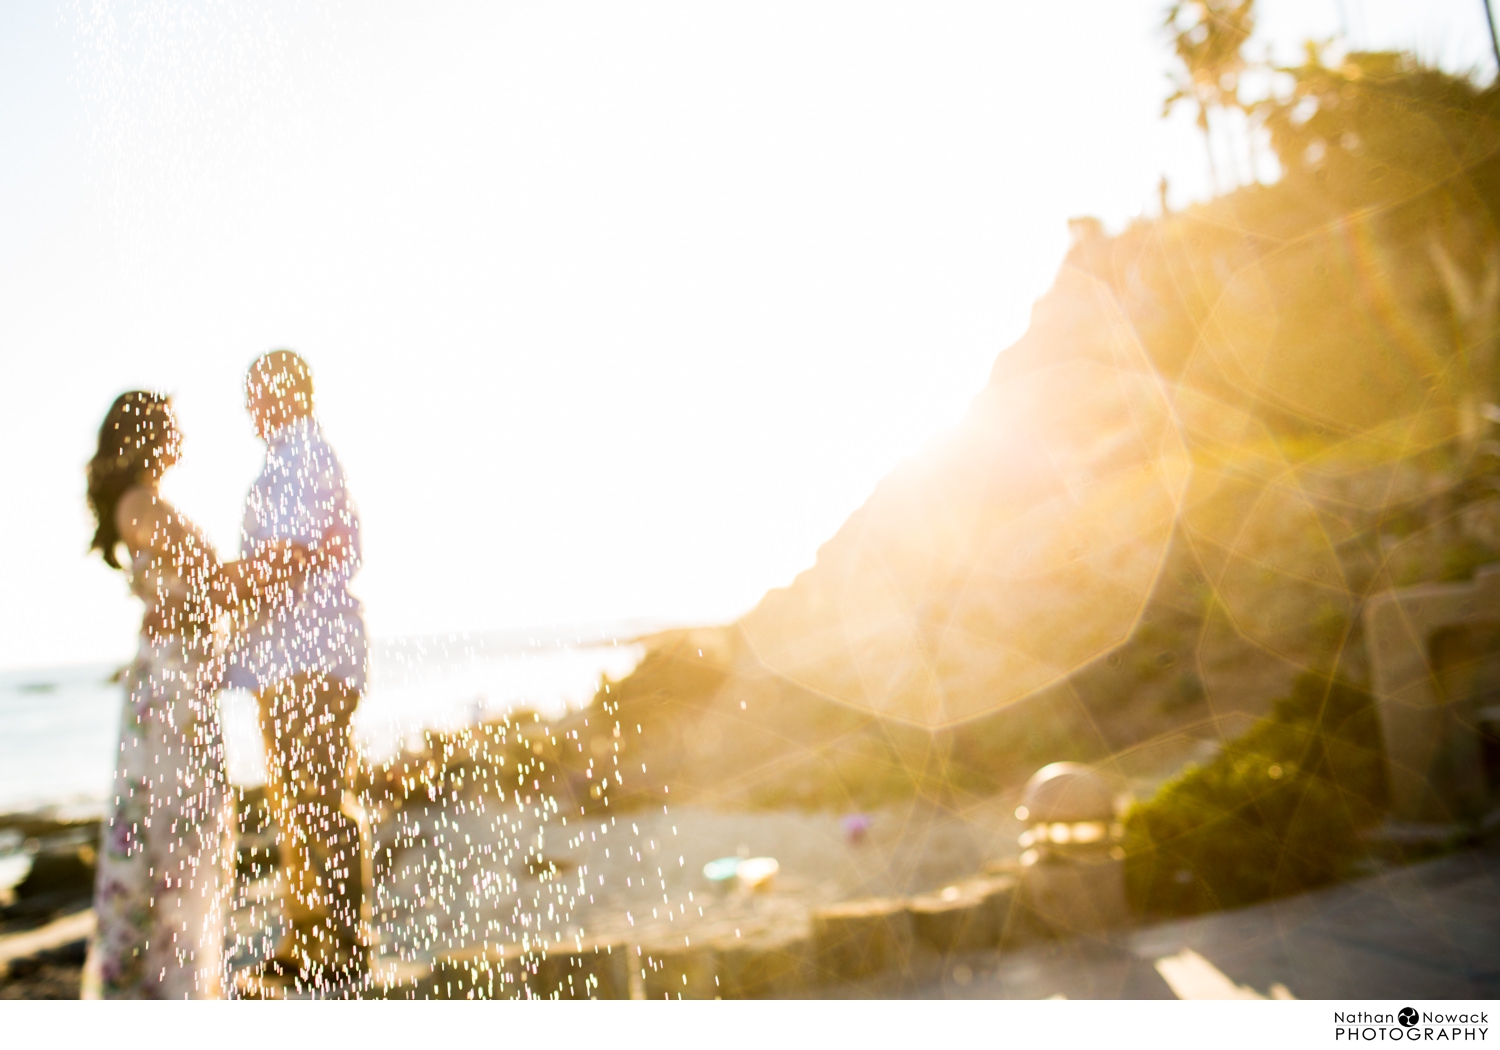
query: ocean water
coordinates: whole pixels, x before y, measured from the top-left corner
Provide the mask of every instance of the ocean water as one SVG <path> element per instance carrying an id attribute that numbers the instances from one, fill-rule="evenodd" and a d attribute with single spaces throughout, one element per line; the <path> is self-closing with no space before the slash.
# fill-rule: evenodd
<path id="1" fill-rule="evenodd" d="M 551 717 L 589 702 L 604 675 L 617 680 L 630 672 L 643 655 L 643 646 L 595 631 L 589 637 L 562 638 L 521 633 L 399 640 L 372 645 L 369 687 L 354 718 L 354 732 L 362 750 L 376 758 L 387 757 L 427 728 L 452 729 L 525 707 Z M 0 672 L 0 813 L 54 807 L 82 814 L 102 812 L 112 776 L 123 696 L 116 663 Z M 252 695 L 235 690 L 221 694 L 230 781 L 250 787 L 264 781 L 264 757 Z"/>
<path id="2" fill-rule="evenodd" d="M 101 807 L 112 775 L 122 701 L 121 686 L 110 681 L 118 666 L 96 665 L 0 672 L 0 812 L 54 805 L 76 807 L 87 812 Z"/>

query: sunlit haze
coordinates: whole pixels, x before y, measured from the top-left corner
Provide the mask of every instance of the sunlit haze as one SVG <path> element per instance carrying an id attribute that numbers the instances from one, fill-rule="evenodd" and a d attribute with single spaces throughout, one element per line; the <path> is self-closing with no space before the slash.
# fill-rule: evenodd
<path id="1" fill-rule="evenodd" d="M 794 577 L 891 468 L 959 420 L 1064 256 L 1069 216 L 1098 215 L 1111 230 L 1155 211 L 1163 173 L 1174 207 L 1210 195 L 1202 144 L 1186 111 L 1160 120 L 1169 60 L 1160 0 L 1080 4 L 662 3 L 630 4 L 80 3 L 5 5 L 0 11 L 0 326 L 9 403 L 0 424 L 7 461 L 0 666 L 26 667 L 128 657 L 140 618 L 121 577 L 90 556 L 83 470 L 105 410 L 122 389 L 154 386 L 174 395 L 187 443 L 166 490 L 227 554 L 236 551 L 244 496 L 262 457 L 241 404 L 248 362 L 270 347 L 295 347 L 315 368 L 319 415 L 346 468 L 365 526 L 365 567 L 355 581 L 374 635 L 727 622 Z M 1480 0 L 1410 5 L 1343 0 L 1354 46 L 1408 48 L 1450 69 L 1492 69 Z M 1341 32 L 1338 3 L 1263 2 L 1258 37 L 1293 62 L 1302 40 Z"/>

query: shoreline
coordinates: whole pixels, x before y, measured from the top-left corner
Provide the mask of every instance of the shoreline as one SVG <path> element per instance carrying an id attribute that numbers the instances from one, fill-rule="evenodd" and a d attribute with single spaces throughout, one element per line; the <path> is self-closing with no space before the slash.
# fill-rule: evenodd
<path id="1" fill-rule="evenodd" d="M 645 648 L 627 638 L 549 638 L 544 632 L 512 632 L 503 634 L 389 640 L 372 645 L 371 683 L 353 723 L 360 748 L 370 762 L 388 760 L 425 732 L 451 731 L 522 708 L 560 717 L 591 701 L 602 677 L 621 678 L 639 663 Z M 121 706 L 118 661 L 0 670 L 0 814 L 33 814 L 52 809 L 105 812 L 109 798 Z M 248 790 L 263 778 L 263 755 L 252 696 L 241 689 L 220 692 L 230 781 Z"/>

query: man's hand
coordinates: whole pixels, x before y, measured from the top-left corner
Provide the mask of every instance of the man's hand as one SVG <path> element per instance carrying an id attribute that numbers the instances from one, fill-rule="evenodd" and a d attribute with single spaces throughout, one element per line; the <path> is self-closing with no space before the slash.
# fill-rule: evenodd
<path id="1" fill-rule="evenodd" d="M 293 560 L 298 559 L 304 573 L 311 574 L 346 568 L 355 560 L 354 546 L 346 536 L 334 535 L 327 538 L 315 549 L 304 547 L 294 547 Z"/>
<path id="2" fill-rule="evenodd" d="M 224 608 L 250 609 L 265 603 L 274 604 L 288 602 L 295 591 L 309 575 L 345 568 L 357 558 L 353 544 L 344 536 L 335 535 L 315 549 L 286 539 L 264 543 L 248 558 L 224 564 L 212 583 L 213 600 Z"/>
<path id="3" fill-rule="evenodd" d="M 212 593 L 215 601 L 222 606 L 246 609 L 265 603 L 281 603 L 289 600 L 294 589 L 307 575 L 310 560 L 307 548 L 284 540 L 261 545 L 251 557 L 224 564 L 214 580 Z"/>

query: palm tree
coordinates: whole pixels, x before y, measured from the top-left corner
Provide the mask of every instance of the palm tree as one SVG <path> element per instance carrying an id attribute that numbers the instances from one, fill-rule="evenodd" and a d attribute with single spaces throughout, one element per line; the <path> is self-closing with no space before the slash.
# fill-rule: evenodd
<path id="1" fill-rule="evenodd" d="M 1238 93 L 1240 76 L 1246 67 L 1243 48 L 1253 32 L 1255 21 L 1254 0 L 1177 0 L 1167 10 L 1162 27 L 1171 32 L 1174 51 L 1183 68 L 1173 76 L 1175 91 L 1166 100 L 1163 111 L 1165 117 L 1179 101 L 1191 102 L 1196 108 L 1196 122 L 1205 139 L 1211 178 L 1216 192 L 1221 186 L 1213 153 L 1210 113 L 1228 108 L 1243 108 Z"/>
<path id="2" fill-rule="evenodd" d="M 1500 37 L 1497 33 L 1492 7 L 1491 0 L 1484 0 L 1484 5 L 1486 17 L 1486 24 L 1491 38 L 1492 48 L 1497 64 L 1497 82 L 1500 82 Z"/>

